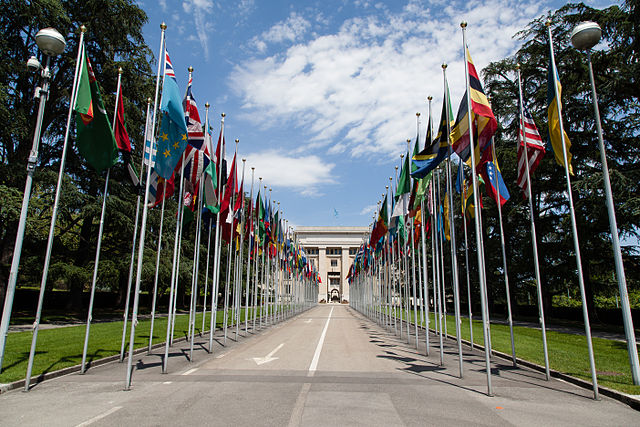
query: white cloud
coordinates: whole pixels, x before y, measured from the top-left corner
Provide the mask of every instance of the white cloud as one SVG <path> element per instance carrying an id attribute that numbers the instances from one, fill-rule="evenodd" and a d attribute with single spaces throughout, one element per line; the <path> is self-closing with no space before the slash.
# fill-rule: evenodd
<path id="1" fill-rule="evenodd" d="M 212 12 L 214 5 L 213 0 L 184 0 L 182 6 L 185 13 L 193 15 L 196 33 L 198 39 L 202 47 L 205 59 L 207 62 L 209 57 L 208 38 L 208 34 L 213 30 L 213 26 L 208 19 L 208 15 Z"/>
<path id="2" fill-rule="evenodd" d="M 247 168 L 256 167 L 256 183 L 259 176 L 263 178 L 263 184 L 272 187 L 280 187 L 293 189 L 303 195 L 310 196 L 319 196 L 318 187 L 322 184 L 330 184 L 335 182 L 332 171 L 335 165 L 331 163 L 327 163 L 315 155 L 307 156 L 290 156 L 274 150 L 268 150 L 263 152 L 248 154 L 247 159 Z"/>
<path id="3" fill-rule="evenodd" d="M 298 41 L 284 52 L 262 58 L 251 58 L 236 66 L 230 77 L 231 85 L 243 100 L 243 107 L 258 125 L 268 127 L 280 124 L 279 120 L 291 120 L 308 134 L 307 145 L 300 148 L 300 153 L 312 146 L 325 148 L 332 153 L 348 153 L 353 156 L 387 156 L 404 150 L 406 138 L 415 136 L 416 112 L 422 112 L 423 129 L 426 123 L 428 94 L 433 96 L 434 123 L 438 120 L 443 90 L 441 63 L 448 62 L 447 74 L 454 111 L 464 91 L 464 67 L 460 21 L 468 20 L 467 41 L 478 72 L 491 61 L 501 59 L 513 53 L 519 42 L 512 39 L 513 35 L 541 12 L 546 4 L 530 0 L 518 5 L 506 0 L 458 1 L 445 6 L 435 15 L 420 2 L 410 0 L 400 12 L 376 11 L 346 20 L 338 30 L 331 34 L 320 35 L 302 43 L 298 42 L 308 29 L 310 23 L 301 16 L 292 13 L 286 21 L 277 24 L 254 40 L 256 48 L 264 52 L 271 42 Z"/>
<path id="4" fill-rule="evenodd" d="M 373 204 L 371 205 L 366 206 L 360 211 L 359 215 L 371 217 L 377 210 L 378 209 L 378 205 L 377 204 Z"/>
<path id="5" fill-rule="evenodd" d="M 263 53 L 266 49 L 268 43 L 294 42 L 301 38 L 306 33 L 310 26 L 311 23 L 295 12 L 292 12 L 287 19 L 276 24 L 259 36 L 255 37 L 251 40 L 251 44 L 259 51 Z"/>

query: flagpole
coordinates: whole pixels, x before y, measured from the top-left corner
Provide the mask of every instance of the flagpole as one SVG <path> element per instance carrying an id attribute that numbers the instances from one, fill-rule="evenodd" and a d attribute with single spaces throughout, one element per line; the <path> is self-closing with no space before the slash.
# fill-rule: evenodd
<path id="1" fill-rule="evenodd" d="M 217 322 L 217 310 L 221 254 L 220 223 L 220 210 L 217 211 L 216 218 L 216 228 L 214 244 L 215 251 L 214 254 L 214 265 L 212 283 L 211 317 L 210 322 L 209 353 L 213 353 L 213 337 Z M 221 115 L 221 130 L 219 138 L 220 151 L 216 153 L 220 158 L 216 158 L 218 179 L 216 184 L 218 192 L 218 203 L 220 207 L 223 198 L 222 175 L 222 167 L 224 160 L 225 153 L 224 128 L 226 114 L 223 112 Z"/>
<path id="2" fill-rule="evenodd" d="M 436 205 L 437 187 L 439 180 L 439 170 L 437 167 L 433 176 L 432 174 L 431 187 L 431 205 L 432 225 L 432 253 L 434 277 L 433 283 L 434 295 L 434 318 L 436 325 L 436 333 L 439 339 L 439 346 L 440 366 L 444 366 L 443 334 L 442 304 L 440 284 L 441 278 L 441 257 L 439 243 L 441 237 L 440 228 L 440 221 L 438 213 L 436 211 Z"/>
<path id="3" fill-rule="evenodd" d="M 441 335 L 444 330 L 444 339 L 448 337 L 447 306 L 446 294 L 445 265 L 444 241 L 446 237 L 444 235 L 444 214 L 440 216 L 440 209 L 443 205 L 442 191 L 440 181 L 440 171 L 437 178 L 437 190 L 438 206 L 439 208 L 437 213 L 438 215 L 440 226 L 439 231 L 439 240 L 440 280 L 439 284 L 440 288 L 440 298 L 442 302 L 441 321 Z"/>
<path id="4" fill-rule="evenodd" d="M 424 197 L 421 203 L 421 207 L 422 225 L 421 229 L 422 249 L 422 260 L 423 278 L 424 296 L 425 318 L 425 330 L 426 354 L 428 357 L 430 352 L 429 333 L 430 320 L 429 313 L 429 300 L 428 277 L 428 273 L 426 253 L 426 238 L 425 233 L 426 219 Z M 428 121 L 428 128 L 433 130 L 432 123 L 432 101 L 433 97 L 429 94 L 428 99 L 428 110 L 429 114 Z M 433 143 L 431 138 L 432 134 L 430 130 L 428 137 L 430 139 L 428 142 L 430 146 Z"/>
<path id="5" fill-rule="evenodd" d="M 519 109 L 521 138 L 524 145 L 524 151 L 526 172 L 528 201 L 531 227 L 532 242 L 536 280 L 536 284 L 539 314 L 539 320 L 541 328 L 544 354 L 546 379 L 549 380 L 550 376 L 548 352 L 542 293 L 542 284 L 540 272 L 537 245 L 537 240 L 534 216 L 531 185 L 529 161 L 527 140 L 525 134 L 523 116 L 524 108 L 522 92 L 520 64 L 516 65 L 517 70 L 519 94 Z"/>
<path id="6" fill-rule="evenodd" d="M 85 335 L 80 373 L 83 374 L 86 372 L 86 359 L 89 337 L 95 294 L 95 290 L 98 272 L 102 239 L 104 224 L 104 220 L 106 208 L 106 202 L 108 195 L 108 189 L 111 167 L 109 167 L 106 174 L 104 190 L 103 191 L 103 201 L 101 211 L 98 234 L 91 288 Z M 121 87 L 121 77 L 123 72 L 122 67 L 119 66 L 114 113 L 112 126 L 112 130 L 115 130 L 115 126 L 117 119 L 117 114 L 119 103 Z"/>
<path id="7" fill-rule="evenodd" d="M 239 220 L 239 224 L 241 228 L 240 235 L 240 240 L 239 244 L 240 246 L 239 252 L 240 262 L 239 260 L 238 275 L 239 289 L 237 293 L 237 304 L 236 308 L 237 312 L 236 325 L 236 341 L 238 340 L 239 330 L 239 326 L 241 314 L 241 295 L 243 287 L 242 284 L 242 269 L 243 257 L 244 235 L 244 225 L 242 219 L 244 215 L 243 208 L 244 200 L 241 200 L 240 216 Z M 244 199 L 244 193 L 243 185 L 244 181 L 245 171 L 246 158 L 242 158 L 243 165 L 241 186 L 242 188 L 242 193 L 238 196 Z"/>
<path id="8" fill-rule="evenodd" d="M 251 252 L 252 252 L 251 241 L 251 230 L 249 233 L 248 250 L 247 263 L 246 284 L 245 307 L 245 334 L 249 335 L 248 334 L 249 329 L 248 324 L 249 309 L 250 291 L 251 280 L 250 279 Z M 255 167 L 251 167 L 251 186 L 249 202 L 250 204 L 250 214 L 248 219 L 246 219 L 250 221 L 250 226 L 253 227 L 253 222 L 252 218 L 253 212 L 252 206 L 253 202 L 253 195 L 254 181 Z M 254 243 L 255 245 L 255 238 Z"/>
<path id="9" fill-rule="evenodd" d="M 198 284 L 200 249 L 202 210 L 202 206 L 201 204 L 203 192 L 203 184 L 204 178 L 199 180 L 199 196 L 196 196 L 196 208 L 198 211 L 198 215 L 196 221 L 196 233 L 194 247 L 194 261 L 192 273 L 192 282 L 191 301 L 192 311 L 191 322 L 189 326 L 190 340 L 190 352 L 189 361 L 192 362 L 193 358 L 193 349 L 195 337 L 195 326 L 197 310 L 196 303 L 197 305 Z M 196 167 L 194 157 L 194 167 Z"/>
<path id="10" fill-rule="evenodd" d="M 467 185 L 463 180 L 463 192 L 462 196 L 464 200 L 460 200 L 463 208 L 463 223 L 464 227 L 465 249 L 465 266 L 467 282 L 468 310 L 469 321 L 470 335 L 470 346 L 472 350 L 474 349 L 473 328 L 473 322 L 472 305 L 471 296 L 470 275 L 469 268 L 470 270 L 468 251 L 468 241 L 467 220 L 466 215 Z M 464 167 L 462 162 L 460 167 Z"/>
<path id="11" fill-rule="evenodd" d="M 457 248 L 455 230 L 455 223 L 452 180 L 451 164 L 452 146 L 448 140 L 448 154 L 446 174 L 447 178 L 447 186 L 449 199 L 450 229 L 450 238 L 451 258 L 453 278 L 454 306 L 454 311 L 456 335 L 459 359 L 459 377 L 463 378 L 463 359 L 460 324 L 460 307 L 459 286 Z M 448 84 L 446 76 L 447 63 L 442 64 L 445 92 L 445 97 L 449 98 Z M 449 136 L 451 132 L 450 126 L 451 122 L 449 107 L 445 108 L 447 119 L 447 131 Z M 450 105 L 450 100 L 447 98 L 447 107 Z"/>
<path id="12" fill-rule="evenodd" d="M 82 60 L 82 56 L 84 52 L 84 36 L 87 28 L 83 25 L 80 28 L 81 33 L 78 45 L 79 46 L 74 75 L 74 81 L 68 114 L 64 140 L 61 157 L 58 177 L 50 227 L 44 264 L 43 269 L 36 316 L 33 326 L 33 332 L 25 383 L 24 391 L 29 391 L 33 362 L 35 355 L 36 344 L 49 268 L 60 196 L 66 157 L 72 115 L 76 100 L 77 92 L 79 67 Z M 9 282 L 8 293 L 4 298 L 13 298 L 13 295 L 9 295 L 15 288 L 15 282 L 17 278 L 18 261 L 17 258 L 13 277 L 14 283 Z M 7 322 L 3 326 L 1 333 L 2 337 L 2 354 L 4 354 L 5 337 L 8 331 L 9 323 L 9 316 L 3 315 L 3 322 L 6 316 Z M 27 210 L 25 208 L 24 213 L 26 219 Z"/>
<path id="13" fill-rule="evenodd" d="M 150 183 L 151 168 L 147 167 L 147 173 L 146 184 L 141 227 L 138 256 L 138 260 L 135 291 L 131 325 L 130 346 L 126 374 L 125 390 L 129 390 L 131 383 L 132 367 L 135 333 L 135 329 L 137 325 L 137 315 L 140 285 L 142 270 L 142 265 L 144 249 L 144 241 L 145 237 L 148 208 L 149 189 Z M 164 45 L 166 25 L 163 21 L 161 25 L 161 36 L 156 84 L 154 100 L 154 111 L 151 134 L 151 142 L 154 138 L 154 131 L 156 120 L 157 102 L 159 87 L 161 59 Z"/>
<path id="14" fill-rule="evenodd" d="M 224 344 L 226 347 L 228 325 L 229 291 L 232 259 L 233 257 L 232 253 L 233 231 L 233 218 L 232 216 L 231 227 L 231 231 L 228 244 L 227 261 L 227 272 L 225 286 L 224 311 L 223 330 L 224 328 Z M 235 166 L 233 164 L 233 174 L 231 184 L 230 202 L 227 216 L 233 211 L 235 203 L 235 196 L 236 176 L 237 174 Z M 238 138 L 235 141 L 235 147 L 234 162 L 237 155 Z"/>
<path id="15" fill-rule="evenodd" d="M 205 274 L 205 282 L 203 303 L 202 322 L 202 326 L 201 331 L 205 332 L 207 299 L 208 282 L 208 278 L 210 258 L 210 251 L 211 229 L 211 216 L 209 216 L 208 232 L 207 245 L 206 265 Z M 212 154 L 213 148 L 210 146 L 208 144 L 211 138 L 209 132 L 209 111 L 210 105 L 207 101 L 205 104 L 205 148 L 208 147 L 210 148 L 209 153 Z"/>
<path id="16" fill-rule="evenodd" d="M 467 23 L 463 21 L 460 25 L 462 29 L 463 41 L 463 51 L 465 66 L 466 94 L 466 100 L 468 108 L 469 143 L 470 149 L 472 176 L 472 182 L 474 189 L 474 208 L 476 212 L 475 218 L 475 225 L 478 262 L 479 266 L 483 266 L 482 252 L 481 231 L 479 221 L 479 207 L 477 185 L 475 150 L 473 146 L 473 137 L 472 106 L 470 96 L 469 70 L 466 52 L 466 31 Z M 483 330 L 485 359 L 487 382 L 487 396 L 493 396 L 491 376 L 489 342 L 490 336 L 487 315 L 486 287 L 485 278 L 482 272 L 483 268 L 481 267 L 479 276 Z"/>
<path id="17" fill-rule="evenodd" d="M 565 140 L 562 116 L 560 97 L 557 85 L 557 71 L 554 54 L 551 29 L 551 21 L 547 19 L 546 24 L 548 32 L 554 83 L 554 90 L 557 103 L 559 124 L 562 142 L 562 149 L 570 213 L 571 222 L 573 233 L 574 248 L 576 257 L 579 285 L 581 296 L 583 316 L 585 325 L 585 333 L 587 342 L 594 397 L 595 401 L 599 399 L 598 390 L 598 386 L 591 334 L 587 303 L 585 293 L 584 282 L 576 219 L 573 200 L 569 169 L 568 157 Z"/>
<path id="18" fill-rule="evenodd" d="M 152 303 L 151 319 L 149 339 L 148 354 L 151 354 L 153 337 L 154 326 L 156 306 L 157 294 L 159 271 L 160 258 L 162 242 L 163 223 L 165 207 L 166 194 L 165 194 L 162 201 L 160 223 L 158 236 L 158 240 L 157 253 L 155 274 L 154 281 L 154 285 Z M 165 185 L 165 192 L 166 190 L 166 183 Z"/>
<path id="19" fill-rule="evenodd" d="M 123 362 L 126 338 L 126 333 L 131 289 L 133 278 L 133 274 L 135 259 L 138 225 L 140 202 L 140 194 L 138 191 L 137 199 L 133 238 L 132 240 L 131 255 L 127 289 L 125 300 L 125 308 L 123 316 L 123 324 L 119 362 Z M 147 142 L 150 130 L 148 121 L 151 101 L 151 98 L 147 98 L 147 109 L 145 119 L 145 129 L 144 133 L 145 145 L 143 149 L 141 167 L 141 179 L 144 172 L 146 142 Z M 148 168 L 151 168 L 152 162 L 153 143 L 150 139 Z"/>
<path id="20" fill-rule="evenodd" d="M 254 226 L 254 244 L 255 252 L 254 256 L 255 260 L 254 271 L 254 281 L 253 310 L 253 317 L 252 332 L 255 333 L 256 329 L 256 323 L 258 308 L 258 278 L 259 268 L 258 264 L 259 256 L 259 207 L 260 202 L 256 202 L 255 215 L 256 220 Z M 259 177 L 258 190 L 258 195 L 262 182 L 262 177 Z"/>

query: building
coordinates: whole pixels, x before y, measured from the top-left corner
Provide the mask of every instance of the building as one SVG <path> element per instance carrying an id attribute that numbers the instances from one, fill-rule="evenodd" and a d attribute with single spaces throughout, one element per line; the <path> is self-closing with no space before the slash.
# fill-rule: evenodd
<path id="1" fill-rule="evenodd" d="M 318 294 L 318 301 L 332 301 L 336 302 L 349 301 L 349 286 L 346 277 L 358 250 L 370 231 L 368 227 L 296 227 L 294 237 L 299 245 L 303 247 L 309 260 L 314 264 L 321 278 Z"/>

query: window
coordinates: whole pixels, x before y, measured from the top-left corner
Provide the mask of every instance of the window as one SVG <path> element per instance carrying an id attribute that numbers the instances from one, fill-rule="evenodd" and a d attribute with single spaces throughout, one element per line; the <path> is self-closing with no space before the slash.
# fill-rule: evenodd
<path id="1" fill-rule="evenodd" d="M 349 251 L 349 255 L 356 255 L 357 253 L 358 248 L 350 248 Z"/>
<path id="2" fill-rule="evenodd" d="M 342 249 L 340 248 L 327 248 L 326 252 L 328 256 L 329 255 L 341 255 L 342 251 Z"/>
<path id="3" fill-rule="evenodd" d="M 318 253 L 318 248 L 305 248 L 306 253 L 309 255 L 317 255 Z"/>
<path id="4" fill-rule="evenodd" d="M 335 260 L 331 260 L 331 267 L 337 267 L 338 263 L 337 264 L 337 260 L 333 259 Z"/>

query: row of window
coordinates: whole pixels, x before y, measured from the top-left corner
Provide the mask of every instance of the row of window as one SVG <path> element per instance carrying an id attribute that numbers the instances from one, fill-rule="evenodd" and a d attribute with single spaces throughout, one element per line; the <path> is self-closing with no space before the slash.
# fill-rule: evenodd
<path id="1" fill-rule="evenodd" d="M 329 255 L 341 255 L 342 253 L 342 249 L 340 248 L 327 248 L 326 250 L 326 254 Z M 305 248 L 305 251 L 307 255 L 318 255 L 319 251 L 318 252 L 318 248 Z M 349 248 L 349 255 L 355 256 L 357 253 L 358 248 Z"/>

